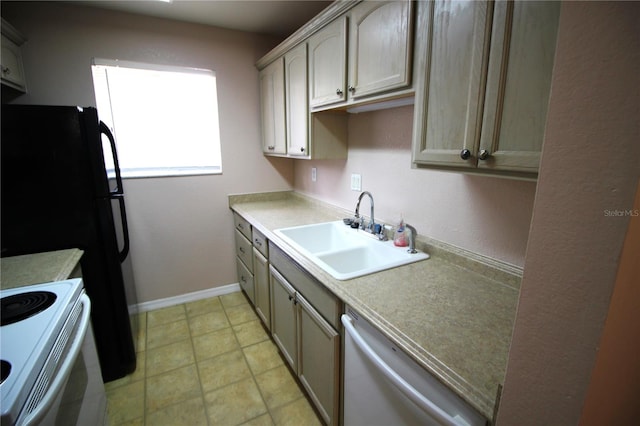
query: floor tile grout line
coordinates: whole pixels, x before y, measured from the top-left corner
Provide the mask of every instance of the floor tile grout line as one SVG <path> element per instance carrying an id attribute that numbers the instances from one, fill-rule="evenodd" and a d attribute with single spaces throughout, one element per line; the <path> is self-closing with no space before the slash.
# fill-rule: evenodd
<path id="1" fill-rule="evenodd" d="M 191 348 L 193 353 L 194 359 L 195 369 L 198 380 L 198 384 L 200 389 L 200 397 L 204 411 L 205 416 L 207 425 L 210 425 L 210 421 L 209 412 L 206 402 L 205 397 L 205 392 L 203 386 L 202 379 L 196 353 L 195 347 L 194 338 L 189 320 L 190 320 L 185 303 L 185 313 L 187 317 L 187 325 L 189 333 L 189 339 L 191 343 Z M 194 315 L 193 319 L 194 318 L 199 315 Z"/>
<path id="2" fill-rule="evenodd" d="M 249 365 L 245 352 L 239 341 L 235 330 L 232 324 L 232 329 L 240 347 L 254 382 L 260 394 L 271 420 L 272 424 L 278 426 L 273 415 L 273 411 L 269 406 L 264 398 L 264 394 L 257 381 L 256 375 L 263 374 L 284 366 L 288 374 L 292 376 L 293 381 L 300 390 L 302 394 L 300 397 L 273 408 L 278 409 L 292 404 L 304 398 L 306 402 L 308 401 L 295 376 L 287 364 L 286 360 L 281 354 L 279 349 L 266 329 L 263 326 L 261 322 L 260 324 L 268 338 L 265 341 L 270 341 L 276 347 L 277 353 L 284 365 L 279 365 L 263 371 L 258 374 L 253 371 Z M 248 347 L 263 343 L 264 341 L 259 342 L 246 346 Z M 255 308 L 249 304 L 249 305 L 255 313 Z M 251 421 L 251 418 L 244 423 Z M 225 315 L 226 313 L 226 307 L 225 309 Z"/>
<path id="3" fill-rule="evenodd" d="M 266 414 L 268 414 L 271 421 L 275 426 L 275 422 L 271 413 L 268 405 L 264 397 L 263 393 L 258 384 L 255 373 L 252 370 L 243 347 L 232 324 L 231 323 L 231 328 L 239 348 L 242 354 L 245 363 L 249 371 L 254 384 L 258 390 L 262 401 L 266 410 Z M 244 424 L 250 421 L 263 415 L 263 414 L 258 415 L 258 416 L 248 419 L 241 424 Z M 226 309 L 223 303 L 223 308 L 227 316 Z M 249 345 L 247 346 L 253 346 Z"/>

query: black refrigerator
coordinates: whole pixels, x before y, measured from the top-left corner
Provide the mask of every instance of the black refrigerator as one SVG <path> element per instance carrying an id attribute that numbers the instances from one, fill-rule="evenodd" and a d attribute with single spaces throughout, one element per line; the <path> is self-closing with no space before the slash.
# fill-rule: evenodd
<path id="1" fill-rule="evenodd" d="M 86 291 L 92 302 L 91 318 L 104 381 L 111 381 L 133 372 L 136 366 L 135 336 L 137 325 L 135 286 L 132 276 L 124 277 L 122 263 L 128 261 L 129 241 L 123 190 L 114 139 L 106 125 L 99 121 L 96 109 L 71 106 L 46 106 L 2 104 L 0 117 L 1 197 L 0 238 L 3 257 L 74 248 L 82 249 L 84 253 L 81 259 L 82 275 Z M 106 154 L 110 166 L 108 171 L 105 162 Z"/>

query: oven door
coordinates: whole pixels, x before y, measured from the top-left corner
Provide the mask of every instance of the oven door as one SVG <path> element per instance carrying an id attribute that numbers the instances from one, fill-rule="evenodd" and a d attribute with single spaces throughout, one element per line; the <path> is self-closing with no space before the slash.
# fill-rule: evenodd
<path id="1" fill-rule="evenodd" d="M 67 426 L 80 425 L 106 425 L 106 414 L 107 402 L 94 340 L 89 318 L 90 314 L 90 301 L 87 295 L 83 292 L 78 303 L 81 307 L 81 313 L 59 359 L 53 376 L 48 385 L 44 384 L 45 390 L 43 396 L 37 396 L 38 391 L 32 392 L 23 412 L 18 420 L 16 425 L 63 425 Z M 40 383 L 45 383 L 40 379 L 48 375 L 44 370 L 33 389 L 38 389 Z M 49 358 L 56 357 L 55 348 Z"/>

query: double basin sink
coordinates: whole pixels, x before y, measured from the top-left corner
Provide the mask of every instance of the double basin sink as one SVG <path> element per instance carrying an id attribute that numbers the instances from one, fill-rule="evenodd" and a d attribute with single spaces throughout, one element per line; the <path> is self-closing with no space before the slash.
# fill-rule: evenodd
<path id="1" fill-rule="evenodd" d="M 338 280 L 345 280 L 427 259 L 429 255 L 423 252 L 409 253 L 406 247 L 395 247 L 392 241 L 379 241 L 377 237 L 359 229 L 354 229 L 340 221 L 335 221 L 280 229 L 273 231 L 287 243 L 307 257 L 318 266 Z"/>

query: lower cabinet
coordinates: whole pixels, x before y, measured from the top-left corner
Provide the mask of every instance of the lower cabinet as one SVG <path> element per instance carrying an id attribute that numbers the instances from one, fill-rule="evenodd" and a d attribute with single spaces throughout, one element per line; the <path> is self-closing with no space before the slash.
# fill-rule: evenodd
<path id="1" fill-rule="evenodd" d="M 303 385 L 325 422 L 330 426 L 339 423 L 339 389 L 340 335 L 272 264 L 270 268 L 272 312 L 272 335 L 275 342 Z"/>
<path id="2" fill-rule="evenodd" d="M 343 304 L 339 299 L 241 216 L 234 214 L 237 270 L 239 283 L 266 328 L 270 330 L 272 338 L 304 388 L 326 425 L 340 424 L 340 387 L 341 337 L 338 331 L 341 330 L 340 316 L 343 311 Z"/>
<path id="3" fill-rule="evenodd" d="M 272 336 L 283 355 L 297 375 L 297 362 L 298 358 L 297 347 L 297 307 L 294 303 L 296 293 L 295 290 L 281 274 L 270 265 L 271 285 L 272 315 Z"/>
<path id="4" fill-rule="evenodd" d="M 299 344 L 298 351 L 298 368 L 297 373 L 302 383 L 327 424 L 337 424 L 339 404 L 336 399 L 339 394 L 338 388 L 339 384 L 340 342 L 340 336 L 311 306 L 299 293 L 296 297 L 298 307 L 297 314 L 297 320 Z"/>

